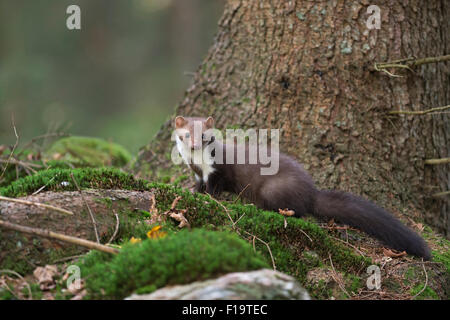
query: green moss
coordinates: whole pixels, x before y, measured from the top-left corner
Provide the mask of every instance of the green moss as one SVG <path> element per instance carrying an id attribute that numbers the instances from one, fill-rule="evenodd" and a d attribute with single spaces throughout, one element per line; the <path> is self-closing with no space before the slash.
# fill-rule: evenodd
<path id="1" fill-rule="evenodd" d="M 72 173 L 81 188 L 114 189 L 141 190 L 145 189 L 146 181 L 138 180 L 131 175 L 123 172 L 118 169 L 110 168 L 94 169 L 96 168 L 79 168 L 77 169 L 52 169 L 39 172 L 31 176 L 24 177 L 13 182 L 6 187 L 0 188 L 0 195 L 11 197 L 17 197 L 27 195 L 32 193 L 45 185 L 47 190 L 58 191 L 72 191 L 76 189 L 71 177 Z"/>
<path id="2" fill-rule="evenodd" d="M 439 296 L 437 294 L 433 289 L 428 286 L 423 291 L 423 292 L 414 299 L 417 300 L 424 300 L 426 299 L 439 300 Z M 411 289 L 410 292 L 411 295 L 414 296 L 420 292 L 423 289 L 424 285 L 425 284 L 418 284 Z"/>
<path id="3" fill-rule="evenodd" d="M 149 183 L 143 180 L 139 180 L 117 169 L 78 168 L 80 169 L 55 169 L 38 172 L 37 174 L 19 179 L 7 187 L 0 189 L 0 194 L 11 197 L 15 197 L 32 193 L 43 185 L 47 185 L 46 190 L 60 191 L 65 190 L 75 190 L 70 176 L 72 172 L 81 188 L 147 190 L 154 190 L 157 208 L 161 213 L 169 210 L 175 197 L 182 196 L 181 200 L 177 203 L 177 208 L 187 209 L 186 217 L 194 230 L 198 228 L 215 231 L 233 231 L 229 217 L 238 222 L 234 225 L 239 229 L 241 237 L 254 243 L 255 248 L 265 259 L 266 263 L 272 266 L 272 254 L 277 270 L 287 273 L 297 278 L 300 282 L 305 283 L 306 273 L 311 267 L 327 263 L 331 255 L 334 266 L 340 272 L 357 274 L 372 262 L 368 259 L 357 255 L 348 248 L 330 238 L 325 231 L 312 221 L 295 218 L 287 218 L 287 227 L 284 226 L 284 218 L 277 213 L 261 210 L 252 205 L 245 205 L 241 203 L 230 203 L 224 202 L 220 204 L 207 195 L 196 193 L 175 186 L 159 183 Z M 116 237 L 117 241 L 127 241 L 131 236 L 145 238 L 145 234 L 152 227 L 142 222 L 149 217 L 150 212 L 128 208 L 125 203 L 118 212 L 121 220 L 119 233 Z M 170 219 L 165 222 L 161 223 L 167 231 L 178 231 L 177 223 Z M 269 244 L 270 252 L 265 244 L 256 239 L 261 239 Z M 103 201 L 110 202 L 102 198 L 97 201 Z M 312 255 L 304 252 L 315 252 Z"/>
<path id="4" fill-rule="evenodd" d="M 447 251 L 443 253 L 440 253 L 436 251 L 433 251 L 432 253 L 434 262 L 439 262 L 443 264 L 445 267 L 448 275 L 449 274 L 450 276 L 450 251 Z M 446 239 L 445 241 L 447 241 Z"/>
<path id="5" fill-rule="evenodd" d="M 331 289 L 323 279 L 320 279 L 317 284 L 314 285 L 308 284 L 305 285 L 305 289 L 309 292 L 312 298 L 318 300 L 326 300 L 330 298 L 333 294 Z"/>
<path id="6" fill-rule="evenodd" d="M 349 293 L 349 294 L 354 293 L 356 294 L 360 288 L 362 288 L 364 284 L 362 279 L 361 277 L 350 274 L 349 274 L 347 275 L 346 276 L 346 281 L 347 285 L 346 288 Z"/>
<path id="7" fill-rule="evenodd" d="M 4 288 L 0 288 L 0 300 L 15 300 L 16 298 L 12 293 L 5 289 Z"/>
<path id="8" fill-rule="evenodd" d="M 39 284 L 35 283 L 31 283 L 33 284 L 30 284 L 29 283 L 33 301 L 34 300 L 41 300 L 43 296 L 43 293 L 41 289 L 40 288 Z M 25 286 L 22 290 L 22 292 L 27 299 L 30 298 L 28 289 Z"/>
<path id="9" fill-rule="evenodd" d="M 117 144 L 96 138 L 88 137 L 71 136 L 66 138 L 60 139 L 53 143 L 47 151 L 45 151 L 44 156 L 48 159 L 54 159 L 55 154 L 59 159 L 78 165 L 87 165 L 95 167 L 104 166 L 114 166 L 121 167 L 128 163 L 132 158 L 130 153 L 123 147 Z"/>
<path id="10" fill-rule="evenodd" d="M 179 177 L 174 180 L 173 185 L 177 186 L 184 181 L 185 181 L 190 177 L 186 175 L 180 175 Z"/>
<path id="11" fill-rule="evenodd" d="M 313 249 L 322 260 L 328 260 L 331 255 L 335 267 L 345 271 L 357 273 L 372 263 L 369 259 L 356 255 L 350 250 L 335 242 L 319 227 L 315 224 L 298 218 L 288 218 L 287 228 L 284 227 L 284 218 L 276 213 L 261 210 L 252 205 L 233 204 L 225 203 L 228 213 L 220 205 L 213 200 L 209 196 L 197 193 L 193 194 L 188 191 L 171 186 L 157 183 L 153 183 L 148 186 L 156 189 L 156 198 L 157 206 L 160 211 L 165 211 L 169 209 L 172 202 L 179 194 L 182 198 L 178 203 L 178 207 L 187 209 L 186 217 L 193 228 L 209 228 L 217 230 L 231 229 L 231 224 L 228 215 L 235 221 L 239 220 L 235 226 L 249 233 L 243 234 L 249 241 L 253 241 L 252 234 L 269 244 L 277 269 L 291 275 L 304 282 L 310 259 L 301 255 L 305 249 Z M 266 257 L 267 261 L 271 261 L 270 254 L 266 245 L 256 240 L 255 245 L 256 249 Z"/>
<path id="12" fill-rule="evenodd" d="M 126 244 L 119 254 L 114 256 L 96 252 L 89 253 L 79 264 L 83 278 L 85 279 L 90 298 L 123 298 L 135 291 L 148 292 L 167 285 L 183 284 L 216 277 L 230 272 L 252 270 L 269 267 L 267 263 L 253 251 L 251 246 L 236 235 L 226 232 L 213 232 L 199 229 L 191 231 L 184 230 L 160 239 L 145 240 L 140 244 Z"/>

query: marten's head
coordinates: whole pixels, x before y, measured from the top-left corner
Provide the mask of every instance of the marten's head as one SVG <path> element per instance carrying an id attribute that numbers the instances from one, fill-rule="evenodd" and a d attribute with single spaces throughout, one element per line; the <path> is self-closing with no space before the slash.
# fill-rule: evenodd
<path id="1" fill-rule="evenodd" d="M 212 117 L 204 118 L 198 118 L 177 116 L 175 119 L 176 137 L 178 143 L 183 143 L 186 149 L 195 150 L 201 149 L 210 142 L 214 141 L 214 137 L 212 134 L 212 130 L 210 130 L 214 128 L 214 120 Z"/>

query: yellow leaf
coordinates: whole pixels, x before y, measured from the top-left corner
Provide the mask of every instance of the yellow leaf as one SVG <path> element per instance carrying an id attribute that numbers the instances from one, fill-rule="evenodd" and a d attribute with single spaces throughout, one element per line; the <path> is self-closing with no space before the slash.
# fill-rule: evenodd
<path id="1" fill-rule="evenodd" d="M 131 243 L 133 244 L 142 242 L 143 241 L 139 238 L 135 238 L 133 236 L 130 240 L 130 244 Z"/>
<path id="2" fill-rule="evenodd" d="M 147 237 L 150 239 L 161 238 L 167 235 L 167 233 L 159 230 L 163 227 L 161 226 L 156 226 L 151 229 L 151 230 L 147 232 Z"/>

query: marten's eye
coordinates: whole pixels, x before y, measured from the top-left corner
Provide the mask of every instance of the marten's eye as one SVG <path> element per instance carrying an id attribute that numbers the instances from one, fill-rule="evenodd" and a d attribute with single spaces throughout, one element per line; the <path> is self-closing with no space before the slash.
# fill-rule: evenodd
<path id="1" fill-rule="evenodd" d="M 188 134 L 187 132 L 185 135 L 186 138 L 189 138 L 190 136 L 189 132 Z"/>
<path id="2" fill-rule="evenodd" d="M 202 134 L 202 140 L 205 140 L 206 136 L 205 138 L 205 134 Z"/>

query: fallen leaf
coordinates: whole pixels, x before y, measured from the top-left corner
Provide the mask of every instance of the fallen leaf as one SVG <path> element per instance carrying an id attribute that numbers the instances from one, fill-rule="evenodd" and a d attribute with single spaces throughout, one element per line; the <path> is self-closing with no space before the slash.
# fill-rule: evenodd
<path id="1" fill-rule="evenodd" d="M 81 279 L 78 284 L 77 281 L 75 281 L 71 282 L 67 287 L 67 291 L 74 295 L 79 293 L 80 291 L 84 289 L 84 286 L 85 284 L 83 279 Z"/>
<path id="2" fill-rule="evenodd" d="M 132 237 L 130 240 L 130 244 L 131 243 L 133 244 L 142 242 L 143 241 L 139 238 Z"/>
<path id="3" fill-rule="evenodd" d="M 86 297 L 87 293 L 86 289 L 83 290 L 70 299 L 71 300 L 82 300 L 85 295 Z"/>
<path id="4" fill-rule="evenodd" d="M 53 160 L 59 160 L 61 159 L 63 155 L 59 153 L 54 153 L 52 156 Z"/>
<path id="5" fill-rule="evenodd" d="M 398 253 L 394 252 L 394 250 L 383 248 L 383 252 L 384 256 L 394 258 L 402 257 L 406 255 L 407 253 L 404 251 Z"/>
<path id="6" fill-rule="evenodd" d="M 163 231 L 161 231 L 162 226 L 156 226 L 151 229 L 151 230 L 147 232 L 147 237 L 150 239 L 161 238 L 167 235 L 167 233 Z"/>
<path id="7" fill-rule="evenodd" d="M 57 266 L 55 265 L 47 265 L 44 267 L 38 267 L 34 270 L 33 274 L 36 279 L 38 280 L 38 284 L 40 285 L 40 289 L 44 291 L 52 289 L 56 286 L 55 282 L 52 278 L 58 273 Z"/>
<path id="8" fill-rule="evenodd" d="M 179 213 L 175 213 L 173 212 L 169 214 L 170 217 L 179 222 L 180 222 L 178 227 L 181 228 L 187 227 L 190 228 L 190 225 L 188 221 L 184 216 L 184 213 L 187 211 L 185 210 L 180 210 L 180 212 Z"/>
<path id="9" fill-rule="evenodd" d="M 279 209 L 279 213 L 283 215 L 284 216 L 289 217 L 294 215 L 295 213 L 295 211 L 287 209 Z"/>

